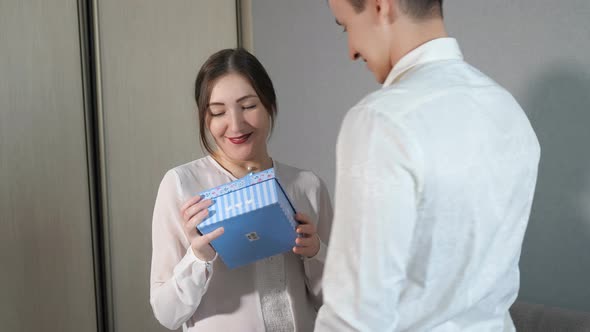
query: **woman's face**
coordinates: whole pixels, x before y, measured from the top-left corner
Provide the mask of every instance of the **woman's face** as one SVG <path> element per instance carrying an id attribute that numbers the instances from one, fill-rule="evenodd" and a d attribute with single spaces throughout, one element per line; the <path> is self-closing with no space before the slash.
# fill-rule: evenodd
<path id="1" fill-rule="evenodd" d="M 262 160 L 267 157 L 266 141 L 270 130 L 270 119 L 269 114 L 247 79 L 236 73 L 230 73 L 219 78 L 214 84 L 209 103 L 207 118 L 208 128 L 217 146 L 226 157 L 236 161 L 255 161 Z"/>

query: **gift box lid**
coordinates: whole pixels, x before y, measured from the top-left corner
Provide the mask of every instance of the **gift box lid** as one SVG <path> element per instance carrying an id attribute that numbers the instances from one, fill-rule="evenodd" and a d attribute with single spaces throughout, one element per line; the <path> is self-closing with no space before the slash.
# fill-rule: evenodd
<path id="1" fill-rule="evenodd" d="M 250 174 L 245 177 L 200 193 L 206 199 L 212 199 L 215 203 L 208 208 L 209 216 L 197 227 L 201 230 L 210 225 L 274 204 L 279 204 L 285 212 L 290 211 L 295 212 L 295 209 L 275 176 L 274 168 L 259 172 Z M 296 227 L 296 222 L 292 220 L 292 224 Z"/>
<path id="2" fill-rule="evenodd" d="M 199 193 L 205 199 L 213 199 L 218 197 L 254 184 L 269 180 L 275 178 L 275 174 L 274 167 L 266 170 L 256 173 L 249 174 L 244 177 L 234 181 L 221 185 Z"/>

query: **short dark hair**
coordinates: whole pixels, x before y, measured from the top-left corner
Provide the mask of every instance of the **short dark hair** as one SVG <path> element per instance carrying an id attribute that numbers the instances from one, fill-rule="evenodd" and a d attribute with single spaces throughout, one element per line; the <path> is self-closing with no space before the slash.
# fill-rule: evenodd
<path id="1" fill-rule="evenodd" d="M 420 19 L 428 18 L 438 16 L 443 17 L 442 4 L 443 0 L 398 0 L 401 9 L 406 13 L 411 16 L 415 18 Z M 362 12 L 365 8 L 366 0 L 348 0 L 351 5 L 355 10 L 358 13 Z"/>
<path id="2" fill-rule="evenodd" d="M 261 102 L 265 107 L 270 117 L 271 127 L 272 131 L 277 113 L 277 109 L 276 94 L 271 80 L 268 74 L 262 65 L 254 55 L 242 48 L 236 48 L 234 49 L 225 49 L 217 52 L 210 56 L 202 66 L 197 76 L 195 84 L 195 100 L 197 105 L 201 145 L 210 155 L 214 153 L 208 140 L 206 134 L 206 124 L 209 118 L 209 105 L 212 89 L 218 79 L 223 76 L 232 73 L 238 74 L 248 80 L 258 96 Z"/>

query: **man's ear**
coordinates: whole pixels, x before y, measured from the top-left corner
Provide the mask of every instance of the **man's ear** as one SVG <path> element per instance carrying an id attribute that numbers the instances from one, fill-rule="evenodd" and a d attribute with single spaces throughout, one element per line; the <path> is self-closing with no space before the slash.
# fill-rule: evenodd
<path id="1" fill-rule="evenodd" d="M 393 22 L 395 18 L 398 14 L 397 12 L 399 7 L 398 6 L 398 0 L 374 0 L 377 11 L 377 15 L 386 22 L 391 23 Z"/>

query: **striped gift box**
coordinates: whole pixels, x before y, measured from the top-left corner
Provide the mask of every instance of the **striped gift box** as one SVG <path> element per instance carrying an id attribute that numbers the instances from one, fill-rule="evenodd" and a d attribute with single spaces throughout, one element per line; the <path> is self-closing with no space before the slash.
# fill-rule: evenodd
<path id="1" fill-rule="evenodd" d="M 245 177 L 221 186 L 213 188 L 201 193 L 203 197 L 212 199 L 214 203 L 209 209 L 209 217 L 202 222 L 197 227 L 202 234 L 206 234 L 220 227 L 224 227 L 225 231 L 223 235 L 215 240 L 211 244 L 224 262 L 230 269 L 245 265 L 254 261 L 290 251 L 295 244 L 297 222 L 294 218 L 295 210 L 275 176 L 274 168 L 262 172 L 251 174 Z"/>

